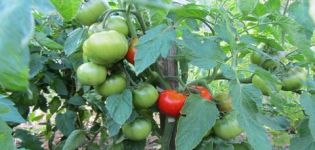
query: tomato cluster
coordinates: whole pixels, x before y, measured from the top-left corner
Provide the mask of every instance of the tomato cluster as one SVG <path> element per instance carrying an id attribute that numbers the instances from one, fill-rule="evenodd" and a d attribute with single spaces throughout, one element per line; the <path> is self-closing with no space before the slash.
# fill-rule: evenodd
<path id="1" fill-rule="evenodd" d="M 269 87 L 266 83 L 260 76 L 256 75 L 253 76 L 252 81 L 253 85 L 254 85 L 261 90 L 263 94 L 268 96 L 273 92 L 279 92 L 281 89 L 285 91 L 295 91 L 300 89 L 303 85 L 306 80 L 307 76 L 307 75 L 306 71 L 302 68 L 298 66 L 294 66 L 290 65 L 284 66 L 281 61 L 283 56 L 280 56 L 281 52 L 277 52 L 275 55 L 275 52 L 271 53 L 272 54 L 266 53 L 262 54 L 254 52 L 250 55 L 250 59 L 252 63 L 260 66 L 270 72 L 273 73 L 280 79 L 281 83 L 274 83 L 274 87 Z"/>

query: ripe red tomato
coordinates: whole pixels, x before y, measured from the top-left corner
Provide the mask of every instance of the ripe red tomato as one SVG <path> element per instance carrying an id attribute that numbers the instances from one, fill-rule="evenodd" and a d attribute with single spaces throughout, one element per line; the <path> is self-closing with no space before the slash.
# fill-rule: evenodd
<path id="1" fill-rule="evenodd" d="M 210 91 L 206 88 L 202 86 L 195 86 L 195 87 L 198 91 L 201 97 L 207 100 L 211 101 L 212 99 L 212 95 Z"/>
<path id="2" fill-rule="evenodd" d="M 132 64 L 134 64 L 134 60 L 136 51 L 136 48 L 134 47 L 130 47 L 128 50 L 128 51 L 125 57 L 129 63 L 130 62 Z"/>
<path id="3" fill-rule="evenodd" d="M 180 115 L 180 111 L 185 103 L 186 97 L 185 95 L 174 90 L 165 90 L 160 93 L 158 101 L 158 107 L 161 112 L 169 116 L 176 117 L 177 117 Z"/>

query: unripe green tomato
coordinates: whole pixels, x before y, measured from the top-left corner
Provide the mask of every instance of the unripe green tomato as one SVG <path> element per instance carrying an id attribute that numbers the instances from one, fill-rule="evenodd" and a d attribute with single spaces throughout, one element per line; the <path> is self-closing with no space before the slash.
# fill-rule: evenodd
<path id="1" fill-rule="evenodd" d="M 107 66 L 117 62 L 122 59 L 123 59 L 126 54 L 128 50 L 128 42 L 124 35 L 121 34 L 116 31 L 112 30 L 110 31 L 104 31 L 92 34 L 84 43 L 83 46 L 83 51 L 90 60 L 95 63 L 98 64 L 106 65 Z"/>
<path id="2" fill-rule="evenodd" d="M 272 92 L 272 88 L 268 87 L 268 86 L 265 81 L 262 80 L 259 76 L 255 75 L 254 76 L 252 80 L 253 85 L 260 89 L 263 94 L 269 96 Z M 280 88 L 283 87 L 279 84 L 274 85 L 276 86 L 276 89 L 274 90 L 278 91 L 282 89 Z"/>
<path id="3" fill-rule="evenodd" d="M 104 82 L 106 78 L 107 74 L 107 71 L 105 67 L 95 64 L 91 62 L 87 62 L 89 63 L 85 63 L 79 66 L 77 70 L 77 77 L 81 84 L 88 85 L 98 85 Z"/>
<path id="4" fill-rule="evenodd" d="M 105 29 L 103 29 L 102 24 L 103 23 L 95 23 L 91 25 L 88 30 L 88 36 L 90 36 L 95 33 L 103 31 L 105 31 Z"/>
<path id="5" fill-rule="evenodd" d="M 151 132 L 152 128 L 152 125 L 150 121 L 145 119 L 137 119 L 133 121 L 128 123 L 125 123 L 122 128 L 122 131 L 125 137 L 131 140 L 135 141 L 139 141 L 144 140 L 148 137 Z"/>
<path id="6" fill-rule="evenodd" d="M 240 126 L 235 114 L 230 113 L 230 114 L 225 115 L 222 119 L 218 119 L 215 124 L 214 127 L 214 131 L 217 136 L 223 139 L 229 139 L 233 138 L 237 136 L 243 132 L 243 130 Z"/>
<path id="7" fill-rule="evenodd" d="M 159 94 L 155 87 L 150 84 L 146 83 L 140 83 L 137 87 L 133 92 L 133 103 L 136 108 L 148 108 L 155 104 L 158 99 Z"/>
<path id="8" fill-rule="evenodd" d="M 114 30 L 120 33 L 125 35 L 126 36 L 128 35 L 129 31 L 128 26 L 124 18 L 120 16 L 111 16 L 107 21 L 105 25 L 105 28 L 108 30 Z"/>
<path id="9" fill-rule="evenodd" d="M 262 55 L 255 52 L 254 52 L 250 55 L 250 59 L 253 64 L 261 65 L 264 61 L 264 59 Z"/>
<path id="10" fill-rule="evenodd" d="M 261 66 L 265 69 L 268 70 L 272 70 L 276 68 L 278 64 L 277 63 L 277 62 L 271 59 L 266 59 L 268 60 L 265 60 Z"/>
<path id="11" fill-rule="evenodd" d="M 217 101 L 217 105 L 220 111 L 224 112 L 228 112 L 232 111 L 232 99 L 230 95 L 228 94 L 230 93 L 220 93 L 215 96 L 215 100 Z"/>
<path id="12" fill-rule="evenodd" d="M 109 96 L 121 93 L 122 92 L 123 92 L 126 87 L 127 83 L 126 79 L 123 76 L 119 75 L 110 75 L 105 81 L 105 82 L 95 87 L 96 91 L 101 95 L 106 97 Z"/>
<path id="13" fill-rule="evenodd" d="M 108 9 L 109 9 L 109 6 L 102 0 L 90 0 L 90 1 L 83 4 L 81 8 L 78 12 L 76 18 L 76 20 L 80 23 L 84 25 L 90 25 L 95 22 L 96 22 L 99 17 Z"/>
<path id="14" fill-rule="evenodd" d="M 288 73 L 283 79 L 282 77 L 282 89 L 288 91 L 292 91 L 300 89 L 303 85 L 303 84 L 306 80 L 307 76 L 307 74 L 305 70 L 299 67 L 294 67 L 296 68 L 291 69 Z"/>

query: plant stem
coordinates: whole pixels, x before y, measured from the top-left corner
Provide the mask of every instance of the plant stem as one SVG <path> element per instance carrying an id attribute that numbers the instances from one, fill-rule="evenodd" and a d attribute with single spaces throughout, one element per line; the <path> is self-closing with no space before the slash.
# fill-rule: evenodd
<path id="1" fill-rule="evenodd" d="M 176 122 L 175 118 L 169 117 L 168 116 L 165 120 L 163 136 L 162 137 L 162 150 L 170 150 L 170 143 L 173 135 L 173 131 L 175 127 Z"/>

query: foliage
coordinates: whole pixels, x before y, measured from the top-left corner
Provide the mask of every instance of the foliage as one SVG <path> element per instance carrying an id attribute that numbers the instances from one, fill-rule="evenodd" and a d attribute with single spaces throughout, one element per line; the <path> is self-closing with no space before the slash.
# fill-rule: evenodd
<path id="1" fill-rule="evenodd" d="M 0 141 L 1 149 L 75 149 L 80 147 L 88 149 L 143 149 L 149 145 L 145 140 L 135 141 L 126 138 L 122 131 L 123 126 L 141 118 L 152 123 L 152 131 L 148 138 L 158 137 L 154 142 L 162 146 L 162 149 L 234 149 L 233 145 L 245 143 L 258 150 L 269 150 L 284 143 L 291 149 L 314 149 L 315 135 L 315 78 L 315 51 L 310 48 L 315 45 L 314 23 L 308 0 L 213 0 L 209 1 L 199 0 L 180 1 L 162 0 L 129 0 L 104 2 L 104 7 L 93 12 L 94 7 L 81 0 L 22 0 L 1 0 L 0 5 L 0 61 Z M 149 83 L 160 92 L 167 89 L 171 89 L 187 97 L 178 117 L 165 116 L 156 104 L 143 108 L 135 107 L 134 99 L 136 88 L 144 82 Z M 217 120 L 225 117 L 228 113 L 219 110 L 215 100 L 204 100 L 198 93 L 196 86 L 204 87 L 213 96 L 226 92 L 232 100 L 232 110 L 244 132 L 231 140 L 222 139 L 211 131 Z M 100 77 L 103 81 L 113 74 L 118 74 L 127 80 L 127 86 L 117 94 L 100 96 L 94 86 L 86 85 L 78 80 L 77 73 L 78 66 L 88 62 L 108 71 Z M 92 13 L 93 19 L 88 21 L 88 25 L 96 19 L 100 29 L 92 32 L 103 32 L 110 29 L 105 27 L 112 16 L 120 16 L 119 24 L 125 29 L 123 34 L 118 33 L 121 27 L 109 27 L 117 32 L 111 32 L 115 37 L 98 38 L 90 35 L 89 26 L 81 24 L 77 16 L 86 6 L 90 9 L 84 13 Z M 301 68 L 304 76 L 294 80 L 299 85 L 289 89 L 283 89 L 283 84 L 290 84 L 287 78 L 295 74 L 292 68 Z M 112 51 L 107 54 L 104 47 L 97 47 L 98 55 L 87 48 L 83 51 L 86 39 L 92 47 L 105 41 L 107 45 L 115 42 L 116 46 L 108 45 Z M 40 127 L 40 133 L 30 130 L 22 130 L 20 125 L 27 121 L 36 124 L 44 122 Z M 135 55 L 130 62 L 123 58 L 127 52 L 126 38 Z M 258 63 L 251 62 L 250 57 L 254 54 L 260 57 Z M 99 64 L 93 57 L 102 57 L 103 64 Z M 260 82 L 253 84 L 252 79 L 259 76 Z M 48 147 L 42 147 L 43 140 L 48 142 Z M 155 93 L 152 103 L 158 101 Z M 56 136 L 61 136 L 61 140 L 55 141 Z M 14 139 L 20 139 L 20 143 L 14 143 Z M 135 134 L 130 131 L 127 136 Z M 118 55 L 117 46 L 121 49 Z M 88 81 L 92 79 L 82 77 Z M 268 90 L 267 94 L 262 87 Z M 141 92 L 137 97 L 142 97 Z M 114 56 L 108 59 L 108 55 Z"/>

